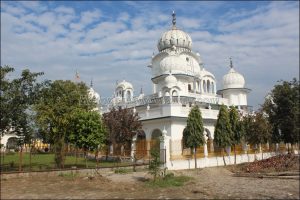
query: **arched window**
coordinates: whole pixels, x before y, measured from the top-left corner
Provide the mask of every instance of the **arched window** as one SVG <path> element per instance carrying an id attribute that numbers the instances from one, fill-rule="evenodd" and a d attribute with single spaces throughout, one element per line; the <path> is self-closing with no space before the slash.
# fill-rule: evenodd
<path id="1" fill-rule="evenodd" d="M 207 92 L 210 93 L 211 91 L 210 81 L 208 79 L 207 81 Z"/>
<path id="2" fill-rule="evenodd" d="M 130 101 L 131 99 L 131 92 L 129 91 L 127 91 L 126 97 L 126 101 Z"/>
<path id="3" fill-rule="evenodd" d="M 203 91 L 204 93 L 207 92 L 206 82 L 207 81 L 203 80 Z"/>
<path id="4" fill-rule="evenodd" d="M 166 94 L 163 96 L 170 96 L 170 93 L 168 91 L 164 93 Z"/>
<path id="5" fill-rule="evenodd" d="M 173 89 L 172 96 L 178 96 L 178 93 L 175 89 L 174 91 Z"/>
<path id="6" fill-rule="evenodd" d="M 213 90 L 211 90 L 214 95 L 215 92 L 215 88 L 214 90 L 215 85 L 214 87 L 214 82 L 211 82 L 211 89 Z"/>
<path id="7" fill-rule="evenodd" d="M 192 84 L 188 84 L 188 91 L 191 91 L 192 90 L 191 85 Z"/>

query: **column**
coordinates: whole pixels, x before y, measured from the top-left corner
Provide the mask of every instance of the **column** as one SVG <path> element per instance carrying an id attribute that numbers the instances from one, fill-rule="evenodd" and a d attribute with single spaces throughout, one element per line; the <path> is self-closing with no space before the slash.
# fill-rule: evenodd
<path id="1" fill-rule="evenodd" d="M 208 138 L 205 134 L 204 137 L 205 141 L 204 146 L 204 157 L 208 157 L 208 153 L 207 144 Z"/>
<path id="2" fill-rule="evenodd" d="M 160 147 L 161 151 L 160 154 L 161 159 L 165 159 L 160 161 L 165 161 L 165 162 L 164 166 L 167 167 L 170 162 L 170 151 L 169 146 L 170 148 L 169 141 L 170 143 L 170 138 L 171 137 L 167 136 L 167 132 L 165 128 L 162 132 L 162 136 L 160 138 Z M 161 150 L 164 149 L 163 151 Z"/>
<path id="3" fill-rule="evenodd" d="M 132 163 L 134 160 L 134 159 L 136 152 L 136 145 L 137 135 L 135 135 L 132 140 L 131 147 L 131 157 Z"/>

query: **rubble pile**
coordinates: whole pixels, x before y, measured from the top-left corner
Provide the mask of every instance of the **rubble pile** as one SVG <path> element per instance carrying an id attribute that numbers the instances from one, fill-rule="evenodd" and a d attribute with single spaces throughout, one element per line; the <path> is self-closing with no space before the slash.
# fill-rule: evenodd
<path id="1" fill-rule="evenodd" d="M 299 170 L 299 155 L 289 154 L 285 154 L 287 155 L 280 155 L 276 156 L 263 160 L 255 161 L 244 166 L 243 167 L 243 171 L 250 173 L 265 172 L 269 172 L 273 171 L 277 172 L 291 170 Z"/>

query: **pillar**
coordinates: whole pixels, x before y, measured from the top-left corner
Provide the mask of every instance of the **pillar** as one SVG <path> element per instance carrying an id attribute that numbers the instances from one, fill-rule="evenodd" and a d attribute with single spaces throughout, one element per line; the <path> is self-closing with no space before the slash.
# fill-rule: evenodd
<path id="1" fill-rule="evenodd" d="M 165 159 L 160 161 L 165 161 L 164 164 L 165 167 L 167 167 L 170 162 L 170 148 L 169 150 L 170 144 L 170 138 L 171 137 L 167 136 L 167 132 L 165 128 L 162 132 L 162 136 L 160 138 L 160 147 L 161 151 L 160 154 L 161 159 L 163 158 Z M 161 150 L 164 149 L 163 151 Z M 163 154 L 165 155 L 162 155 Z"/>
<path id="2" fill-rule="evenodd" d="M 132 140 L 131 147 L 131 157 L 132 163 L 134 160 L 134 159 L 136 151 L 136 145 L 137 135 L 135 135 Z"/>
<path id="3" fill-rule="evenodd" d="M 208 138 L 205 134 L 204 136 L 205 141 L 204 146 L 204 148 L 203 146 L 204 150 L 204 157 L 208 157 L 208 153 L 207 144 Z"/>

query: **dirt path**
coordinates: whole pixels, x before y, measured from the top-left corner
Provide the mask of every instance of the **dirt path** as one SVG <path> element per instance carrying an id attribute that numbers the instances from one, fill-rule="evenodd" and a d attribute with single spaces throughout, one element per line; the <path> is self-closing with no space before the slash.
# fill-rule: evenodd
<path id="1" fill-rule="evenodd" d="M 5 180 L 1 180 L 1 199 L 93 199 L 115 198 L 154 199 L 163 198 L 180 199 L 202 199 L 213 198 L 230 199 L 234 198 L 261 199 L 275 198 L 280 199 L 299 199 L 299 180 L 278 179 L 274 178 L 270 179 L 264 179 L 244 177 L 233 177 L 231 172 L 221 166 L 217 168 L 204 168 L 206 169 L 177 171 L 173 172 L 178 175 L 186 175 L 194 178 L 181 187 L 163 188 L 151 188 L 141 181 L 147 176 L 146 172 L 139 172 L 127 174 L 121 174 L 107 173 L 100 177 L 95 178 L 91 180 L 85 177 L 79 177 L 73 178 L 69 177 L 49 176 L 36 176 L 21 178 L 10 178 Z"/>

